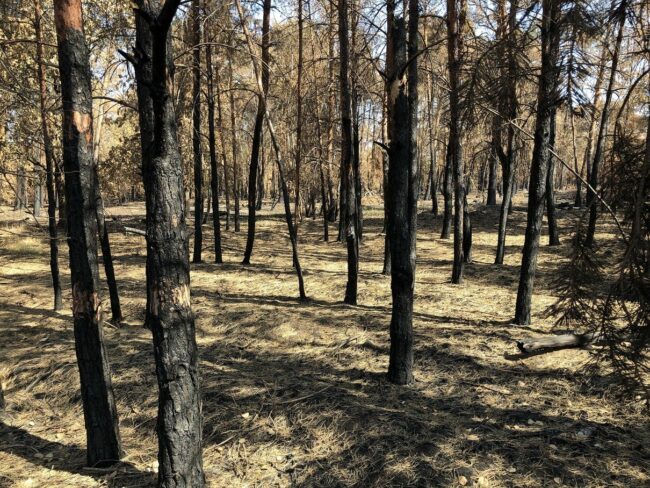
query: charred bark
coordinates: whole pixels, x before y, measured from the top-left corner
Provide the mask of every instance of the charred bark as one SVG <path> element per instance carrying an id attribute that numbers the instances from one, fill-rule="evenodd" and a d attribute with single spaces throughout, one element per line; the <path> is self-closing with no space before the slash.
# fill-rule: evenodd
<path id="1" fill-rule="evenodd" d="M 507 131 L 506 152 L 503 151 L 501 139 L 502 133 L 500 129 L 494 133 L 493 141 L 495 154 L 499 159 L 502 169 L 502 180 L 503 192 L 500 210 L 495 264 L 503 264 L 504 259 L 508 217 L 511 212 L 514 187 L 514 140 L 515 132 L 512 124 L 507 124 Z M 507 46 L 507 68 L 501 72 L 501 77 L 505 85 L 505 95 L 501 101 L 501 109 L 510 121 L 516 119 L 518 107 L 516 85 L 517 79 L 516 46 L 517 14 L 518 0 L 512 0 L 507 20 L 508 31 L 506 40 Z M 503 15 L 499 15 L 500 22 L 504 22 Z M 504 33 L 504 28 L 499 30 Z"/>
<path id="2" fill-rule="evenodd" d="M 191 10 L 192 26 L 192 75 L 193 79 L 192 88 L 192 137 L 194 172 L 194 238 L 193 263 L 202 263 L 202 234 L 203 212 L 203 184 L 201 130 L 201 52 L 200 48 L 201 38 L 201 0 L 192 0 Z"/>
<path id="3" fill-rule="evenodd" d="M 266 97 L 269 87 L 269 71 L 270 55 L 269 50 L 270 40 L 269 36 L 270 24 L 271 0 L 264 0 L 263 9 L 262 38 L 262 83 L 264 93 L 258 96 L 258 104 L 254 128 L 249 171 L 248 192 L 248 220 L 247 239 L 244 257 L 242 264 L 250 264 L 250 259 L 252 254 L 255 236 L 256 220 L 256 194 L 260 149 L 262 142 L 262 135 L 265 109 L 262 97 Z"/>
<path id="4" fill-rule="evenodd" d="M 345 223 L 344 228 L 347 247 L 347 282 L 344 303 L 357 305 L 358 255 L 358 236 L 356 226 L 356 209 L 355 174 L 353 164 L 354 155 L 353 150 L 352 118 L 351 113 L 352 105 L 349 81 L 349 61 L 350 51 L 349 47 L 348 8 L 347 0 L 338 0 L 339 41 L 340 49 L 340 71 L 339 75 L 341 104 L 341 172 L 342 192 L 346 195 L 345 206 L 341 205 L 342 213 L 340 218 L 343 222 L 343 209 L 345 208 Z"/>
<path id="5" fill-rule="evenodd" d="M 101 196 L 98 174 L 96 175 L 97 187 L 97 192 L 96 215 L 98 227 L 99 237 L 102 253 L 102 257 L 107 283 L 111 308 L 111 321 L 118 325 L 123 319 L 122 315 L 118 288 L 116 279 L 108 229 L 105 220 L 105 214 L 103 200 Z M 95 163 L 95 169 L 97 169 L 97 163 Z"/>
<path id="6" fill-rule="evenodd" d="M 87 440 L 87 463 L 91 466 L 112 464 L 122 456 L 118 419 L 112 387 L 110 367 L 103 339 L 97 257 L 97 224 L 96 213 L 97 191 L 96 169 L 93 156 L 92 98 L 89 53 L 84 36 L 81 0 L 55 0 L 54 9 L 58 46 L 58 53 L 63 109 L 63 161 L 65 172 L 65 187 L 67 207 L 67 222 L 72 291 L 75 346 L 80 376 L 81 392 Z"/>
<path id="7" fill-rule="evenodd" d="M 464 264 L 463 245 L 465 187 L 463 175 L 462 147 L 460 142 L 461 134 L 461 114 L 459 94 L 460 86 L 460 71 L 462 64 L 462 34 L 465 22 L 466 10 L 465 0 L 447 0 L 448 57 L 448 65 L 450 84 L 450 114 L 448 152 L 453 175 L 454 197 L 454 252 L 452 276 L 452 283 L 457 284 L 462 282 Z"/>
<path id="8" fill-rule="evenodd" d="M 549 246 L 555 246 L 560 245 L 560 240 L 558 230 L 554 192 L 554 178 L 555 158 L 549 151 L 549 158 L 546 185 L 546 197 L 547 215 L 549 234 Z M 554 112 L 551 118 L 550 148 L 553 148 L 555 144 L 556 130 L 556 117 Z"/>
<path id="9" fill-rule="evenodd" d="M 591 177 L 589 182 L 592 188 L 598 191 L 600 166 L 604 158 L 605 144 L 605 140 L 607 133 L 611 102 L 613 95 L 614 87 L 619 59 L 619 55 L 624 33 L 627 4 L 627 0 L 622 0 L 616 11 L 619 23 L 617 36 L 612 57 L 611 71 L 602 111 L 601 116 L 599 129 L 595 147 L 594 157 L 591 167 Z M 587 205 L 590 209 L 589 219 L 585 243 L 588 246 L 593 245 L 598 211 L 598 202 L 595 193 L 588 188 L 587 195 Z"/>
<path id="10" fill-rule="evenodd" d="M 48 205 L 48 226 L 50 257 L 50 267 L 54 296 L 54 310 L 62 310 L 62 290 L 58 260 L 58 233 L 56 221 L 56 208 L 57 204 L 55 191 L 54 170 L 55 163 L 54 158 L 54 151 L 48 128 L 46 108 L 47 88 L 43 49 L 42 32 L 42 6 L 40 0 L 34 0 L 35 16 L 34 23 L 36 43 L 37 74 L 39 85 L 39 97 L 41 121 L 46 171 L 46 186 Z"/>
<path id="11" fill-rule="evenodd" d="M 182 162 L 178 148 L 176 117 L 169 89 L 173 78 L 170 27 L 180 1 L 168 0 L 160 7 L 145 0 L 140 0 L 137 15 L 140 21 L 145 21 L 148 28 L 151 52 L 145 55 L 151 60 L 147 65 L 150 84 L 147 88 L 153 107 L 153 137 L 150 158 L 143 159 L 143 172 L 147 217 L 146 231 L 147 249 L 147 285 L 149 301 L 147 311 L 147 322 L 152 330 L 159 394 L 157 429 L 159 444 L 159 487 L 202 487 L 205 483 L 203 472 L 201 439 L 202 430 L 200 382 L 194 319 L 190 301 L 189 248 L 185 216 Z M 149 114 L 140 113 L 140 120 L 146 119 Z M 138 86 L 139 97 L 143 87 Z M 141 106 L 145 100 L 138 100 Z"/>
<path id="12" fill-rule="evenodd" d="M 453 171 L 452 160 L 450 154 L 450 147 L 448 143 L 445 152 L 445 165 L 443 175 L 443 217 L 441 234 L 440 239 L 450 239 L 451 227 L 453 216 L 453 192 L 452 188 L 453 178 Z"/>
<path id="13" fill-rule="evenodd" d="M 390 34 L 387 38 L 387 66 L 389 135 L 388 202 L 388 231 L 390 235 L 392 310 L 390 329 L 391 342 L 388 375 L 389 381 L 401 385 L 413 382 L 413 333 L 412 324 L 415 275 L 418 181 L 417 144 L 417 58 L 418 0 L 410 0 L 408 7 L 408 50 L 404 18 L 394 18 L 394 2 L 388 2 L 388 13 L 387 17 Z M 407 50 L 409 62 L 407 66 Z"/>
<path id="14" fill-rule="evenodd" d="M 527 223 L 514 322 L 520 325 L 528 325 L 530 321 L 532 296 L 546 194 L 548 166 L 550 159 L 552 121 L 558 99 L 557 87 L 559 71 L 558 62 L 560 38 L 560 27 L 559 23 L 561 15 L 560 0 L 543 0 L 543 17 L 541 33 L 542 45 L 542 64 L 539 78 L 536 125 L 534 136 L 534 144 L 530 175 Z"/>
<path id="15" fill-rule="evenodd" d="M 208 117 L 208 138 L 211 174 L 211 194 L 213 211 L 212 212 L 212 220 L 214 232 L 214 245 L 215 263 L 220 264 L 223 262 L 222 254 L 221 237 L 220 209 L 219 198 L 219 178 L 218 163 L 216 149 L 215 124 L 215 104 L 214 85 L 212 67 L 212 47 L 209 41 L 206 44 L 207 97 Z"/>

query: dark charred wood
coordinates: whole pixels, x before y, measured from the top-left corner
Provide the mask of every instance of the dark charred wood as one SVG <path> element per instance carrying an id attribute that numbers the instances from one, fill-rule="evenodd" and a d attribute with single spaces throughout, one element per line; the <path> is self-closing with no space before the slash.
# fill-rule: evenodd
<path id="1" fill-rule="evenodd" d="M 80 376 L 81 392 L 87 440 L 87 463 L 91 466 L 111 464 L 119 460 L 122 454 L 117 414 L 111 380 L 111 373 L 103 337 L 99 291 L 97 247 L 97 220 L 96 205 L 98 200 L 95 162 L 93 156 L 92 98 L 89 53 L 84 36 L 81 0 L 54 0 L 54 10 L 58 44 L 58 54 L 63 106 L 63 161 L 65 172 L 65 183 L 68 239 L 71 275 L 75 346 Z"/>

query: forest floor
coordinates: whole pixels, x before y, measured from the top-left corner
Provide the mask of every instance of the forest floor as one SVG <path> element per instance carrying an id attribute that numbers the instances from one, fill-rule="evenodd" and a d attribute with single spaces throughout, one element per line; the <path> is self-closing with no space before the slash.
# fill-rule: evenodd
<path id="1" fill-rule="evenodd" d="M 225 265 L 212 264 L 212 234 L 206 225 L 205 264 L 192 265 L 192 295 L 201 359 L 204 424 L 204 468 L 210 485 L 216 487 L 326 486 L 331 487 L 447 486 L 540 487 L 631 487 L 650 486 L 650 428 L 641 403 L 617 401 L 613 380 L 604 372 L 594 377 L 582 371 L 590 356 L 585 350 L 566 350 L 514 361 L 516 339 L 552 332 L 554 320 L 541 314 L 554 300 L 551 282 L 568 255 L 570 234 L 579 211 L 559 210 L 563 245 L 549 248 L 543 236 L 535 289 L 533 327 L 512 326 L 525 222 L 525 194 L 519 193 L 510 223 L 505 265 L 494 266 L 498 209 L 475 205 L 473 259 L 460 286 L 450 285 L 452 240 L 439 240 L 440 217 L 434 218 L 423 201 L 419 221 L 415 313 L 415 385 L 397 387 L 385 381 L 389 350 L 390 278 L 382 275 L 383 240 L 381 203 L 373 199 L 365 209 L 364 239 L 360 247 L 359 306 L 342 305 L 346 278 L 345 246 L 335 241 L 336 225 L 330 225 L 331 242 L 322 242 L 322 221 L 305 219 L 300 227 L 300 251 L 309 303 L 300 303 L 281 206 L 261 211 L 252 266 L 240 265 L 247 231 L 223 231 Z M 116 231 L 111 235 L 125 320 L 119 327 L 105 325 L 125 455 L 124 463 L 108 470 L 85 468 L 85 437 L 71 322 L 69 272 L 63 267 L 65 311 L 53 313 L 47 247 L 43 232 L 27 214 L 0 207 L 0 375 L 5 387 L 8 408 L 0 416 L 0 487 L 138 487 L 154 485 L 157 466 L 156 414 L 157 390 L 150 332 L 142 327 L 145 298 L 145 249 L 143 237 Z M 108 214 L 129 226 L 144 228 L 142 203 L 108 208 Z M 602 226 L 599 241 L 614 240 L 611 227 Z M 61 241 L 61 265 L 67 262 L 67 246 Z M 108 309 L 108 293 L 103 290 L 104 310 Z"/>

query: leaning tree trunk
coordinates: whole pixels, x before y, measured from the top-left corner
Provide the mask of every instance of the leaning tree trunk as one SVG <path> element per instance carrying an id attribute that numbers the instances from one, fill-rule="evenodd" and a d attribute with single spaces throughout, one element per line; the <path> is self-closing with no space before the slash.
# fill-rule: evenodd
<path id="1" fill-rule="evenodd" d="M 192 26 L 192 74 L 193 78 L 192 91 L 192 137 L 194 172 L 194 238 L 193 263 L 202 263 L 202 234 L 203 212 L 203 190 L 201 128 L 201 52 L 200 48 L 201 38 L 201 0 L 192 0 L 191 10 Z"/>
<path id="2" fill-rule="evenodd" d="M 152 331 L 159 390 L 159 402 L 157 428 L 159 444 L 159 487 L 202 487 L 205 483 L 202 464 L 202 429 L 200 381 L 194 319 L 190 301 L 189 248 L 185 216 L 182 162 L 178 148 L 177 128 L 172 96 L 169 92 L 173 75 L 170 26 L 181 0 L 167 0 L 162 7 L 139 0 L 138 18 L 147 22 L 149 31 L 147 47 L 152 50 L 143 53 L 143 65 L 136 66 L 136 72 L 142 68 L 150 78 L 149 86 L 139 86 L 143 77 L 138 77 L 138 96 L 150 96 L 153 107 L 153 140 L 150 157 L 143 160 L 143 173 L 147 218 L 147 285 L 149 301 L 147 311 L 147 321 Z M 140 113 L 140 121 L 146 124 L 149 114 Z M 139 100 L 140 107 L 149 107 L 149 100 Z"/>
<path id="3" fill-rule="evenodd" d="M 392 309 L 390 328 L 391 343 L 388 376 L 389 381 L 401 385 L 413 382 L 413 333 L 412 324 L 414 287 L 415 283 L 418 181 L 417 142 L 417 98 L 418 0 L 410 0 L 408 6 L 408 58 L 411 62 L 407 65 L 406 35 L 403 18 L 393 18 L 394 3 L 390 0 L 388 7 L 388 18 L 390 33 L 387 39 L 388 111 L 389 121 L 389 207 L 388 230 L 390 234 Z"/>
<path id="4" fill-rule="evenodd" d="M 264 0 L 263 9 L 262 38 L 262 81 L 264 93 L 258 96 L 258 104 L 251 149 L 251 155 L 249 171 L 248 192 L 248 220 L 247 239 L 244 256 L 242 264 L 250 264 L 250 259 L 252 254 L 255 236 L 256 220 L 256 195 L 260 148 L 262 141 L 262 135 L 265 109 L 262 97 L 267 95 L 269 87 L 270 40 L 269 36 L 270 24 L 271 0 Z"/>
<path id="5" fill-rule="evenodd" d="M 303 301 L 307 300 L 299 257 L 295 227 L 293 223 L 290 205 L 290 198 L 285 176 L 285 170 L 281 152 L 268 108 L 266 96 L 264 93 L 261 70 L 258 66 L 257 59 L 255 55 L 253 40 L 245 21 L 245 15 L 240 0 L 234 0 L 240 19 L 241 26 L 244 33 L 256 80 L 258 92 L 261 96 L 260 101 L 262 101 L 264 109 L 264 114 L 273 149 L 275 153 L 278 175 L 282 198 L 284 203 L 285 217 L 288 229 L 292 250 L 293 265 L 298 279 L 300 299 Z"/>
<path id="6" fill-rule="evenodd" d="M 42 8 L 40 0 L 35 0 L 35 19 L 34 23 L 36 40 L 37 74 L 39 85 L 39 95 L 41 122 L 46 168 L 46 185 L 48 204 L 48 225 L 50 256 L 50 266 L 54 295 L 54 310 L 60 310 L 62 306 L 62 291 L 58 261 L 58 241 L 56 219 L 56 202 L 54 175 L 54 152 L 47 122 L 46 102 L 47 92 L 46 74 L 44 60 L 41 22 L 42 18 Z"/>
<path id="7" fill-rule="evenodd" d="M 75 345 L 80 376 L 81 391 L 87 438 L 87 462 L 90 467 L 117 462 L 122 455 L 117 412 L 112 388 L 110 367 L 103 337 L 97 259 L 97 221 L 96 217 L 97 185 L 92 146 L 92 98 L 89 53 L 84 36 L 81 0 L 54 0 L 54 13 L 57 33 L 59 66 L 63 107 L 63 156 L 67 210 L 67 224 L 71 275 Z"/>
<path id="8" fill-rule="evenodd" d="M 536 125 L 534 136 L 534 144 L 530 176 L 527 223 L 514 322 L 520 325 L 528 325 L 530 321 L 532 295 L 545 201 L 548 166 L 550 158 L 552 121 L 558 99 L 557 87 L 559 70 L 558 65 L 560 37 L 559 21 L 561 16 L 560 0 L 543 0 L 543 17 L 541 33 L 542 45 L 542 64 L 539 78 Z"/>
<path id="9" fill-rule="evenodd" d="M 105 220 L 105 213 L 103 200 L 101 196 L 98 174 L 96 175 L 97 187 L 96 217 L 97 219 L 99 236 L 102 252 L 102 256 L 109 294 L 111 309 L 111 321 L 118 325 L 123 320 L 119 296 L 119 292 L 116 279 L 108 229 Z M 95 169 L 97 169 L 97 163 L 95 163 Z"/>
<path id="10" fill-rule="evenodd" d="M 609 51 L 608 47 L 605 42 L 601 49 L 600 61 L 593 92 L 593 108 L 590 112 L 589 119 L 589 128 L 587 134 L 587 138 L 580 175 L 584 174 L 586 168 L 586 178 L 588 184 L 591 180 L 591 162 L 593 146 L 593 140 L 595 135 L 596 123 L 600 101 L 600 92 L 604 76 L 606 62 Z M 576 194 L 576 206 L 582 207 L 582 198 Z M 576 186 L 581 189 L 581 179 L 576 176 Z"/>
<path id="11" fill-rule="evenodd" d="M 623 0 L 619 5 L 617 12 L 619 23 L 617 36 L 612 57 L 612 62 L 610 76 L 603 106 L 598 134 L 595 147 L 594 158 L 591 167 L 591 178 L 589 182 L 592 188 L 598 191 L 600 166 L 604 157 L 605 145 L 605 141 L 615 82 L 620 51 L 624 32 L 627 6 L 627 1 Z M 590 209 L 590 214 L 585 244 L 589 246 L 593 245 L 598 211 L 598 204 L 596 196 L 594 192 L 588 189 L 587 196 L 587 204 Z"/>
<path id="12" fill-rule="evenodd" d="M 344 302 L 353 305 L 357 303 L 358 257 L 358 235 L 356 229 L 356 208 L 355 179 L 353 163 L 353 142 L 351 108 L 351 96 L 349 82 L 349 52 L 348 5 L 347 0 L 338 0 L 339 41 L 340 49 L 340 74 L 341 134 L 341 181 L 345 180 L 345 192 L 346 196 L 345 207 L 346 214 L 345 219 L 345 232 L 347 247 L 347 265 L 348 269 L 347 282 Z M 340 217 L 343 221 L 343 212 Z M 341 205 L 342 213 L 344 207 Z"/>
<path id="13" fill-rule="evenodd" d="M 215 104 L 214 85 L 212 67 L 212 48 L 211 43 L 207 38 L 206 32 L 206 51 L 207 91 L 208 121 L 208 138 L 211 174 L 211 194 L 213 211 L 212 215 L 214 234 L 214 243 L 215 263 L 220 264 L 223 262 L 222 254 L 219 196 L 219 186 L 218 163 L 216 149 L 215 124 Z"/>
<path id="14" fill-rule="evenodd" d="M 466 13 L 466 5 L 465 0 L 447 0 L 448 55 L 448 64 L 450 84 L 450 112 L 448 154 L 453 173 L 454 199 L 454 252 L 452 276 L 452 283 L 458 284 L 462 282 L 464 262 L 463 245 L 465 187 L 463 176 L 462 150 L 460 141 L 461 121 L 461 116 L 459 95 L 460 85 L 460 72 L 462 61 L 462 36 Z"/>

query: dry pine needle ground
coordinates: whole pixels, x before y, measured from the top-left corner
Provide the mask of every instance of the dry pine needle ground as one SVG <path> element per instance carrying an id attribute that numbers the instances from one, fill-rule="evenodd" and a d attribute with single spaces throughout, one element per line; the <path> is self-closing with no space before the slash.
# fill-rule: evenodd
<path id="1" fill-rule="evenodd" d="M 647 418 L 639 405 L 616 402 L 608 376 L 588 377 L 578 371 L 589 357 L 585 351 L 561 351 L 520 361 L 507 361 L 503 354 L 514 352 L 516 338 L 550 332 L 553 321 L 540 318 L 540 312 L 554 300 L 548 285 L 566 258 L 567 244 L 549 249 L 543 236 L 534 299 L 534 326 L 527 331 L 508 325 L 513 313 L 525 222 L 524 195 L 518 195 L 510 224 L 505 265 L 493 266 L 498 210 L 476 205 L 473 262 L 467 266 L 464 285 L 450 286 L 452 242 L 438 239 L 440 220 L 423 209 L 419 220 L 415 323 L 416 384 L 408 388 L 394 386 L 384 381 L 389 343 L 390 279 L 380 274 L 383 254 L 381 202 L 369 202 L 362 245 L 358 308 L 341 305 L 346 277 L 344 245 L 321 241 L 321 221 L 305 220 L 300 227 L 300 249 L 310 303 L 300 304 L 280 206 L 261 212 L 252 266 L 240 266 L 246 233 L 223 232 L 225 265 L 211 264 L 211 233 L 206 240 L 205 264 L 192 265 L 192 300 L 196 314 L 203 383 L 204 437 L 204 468 L 211 487 L 348 486 L 633 487 L 650 485 L 650 439 Z M 106 470 L 84 468 L 85 440 L 70 312 L 52 313 L 47 243 L 32 218 L 4 207 L 0 211 L 0 370 L 9 406 L 0 418 L 0 488 L 37 486 L 76 487 L 138 487 L 155 485 L 157 443 L 155 429 L 157 392 L 150 334 L 143 327 L 145 246 L 141 236 L 113 233 L 114 256 L 126 321 L 120 328 L 105 326 L 126 457 L 122 465 Z M 107 212 L 129 226 L 142 227 L 142 204 L 109 208 Z M 577 212 L 559 210 L 565 243 Z M 64 289 L 69 293 L 68 268 L 63 269 Z M 606 224 L 598 238 L 613 239 Z M 68 255 L 62 240 L 61 256 Z"/>

